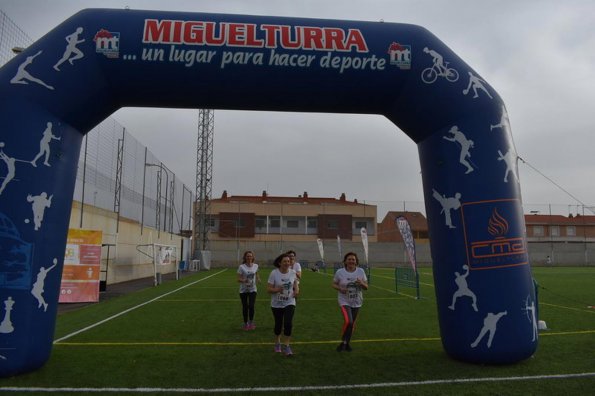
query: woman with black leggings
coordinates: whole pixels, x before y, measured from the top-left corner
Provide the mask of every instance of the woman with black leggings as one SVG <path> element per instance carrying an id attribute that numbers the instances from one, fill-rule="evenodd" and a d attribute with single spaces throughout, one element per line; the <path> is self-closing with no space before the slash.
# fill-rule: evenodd
<path id="1" fill-rule="evenodd" d="M 291 267 L 290 257 L 286 254 L 282 254 L 274 260 L 274 266 L 278 268 L 273 270 L 268 279 L 267 290 L 271 296 L 271 306 L 275 324 L 274 328 L 275 340 L 274 352 L 278 353 L 282 352 L 289 357 L 293 355 L 290 345 L 289 346 L 292 333 L 292 325 L 296 302 L 296 298 L 299 294 L 299 284 L 296 273 Z M 282 332 L 284 337 L 281 337 Z"/>
<path id="2" fill-rule="evenodd" d="M 254 330 L 256 327 L 254 323 L 255 307 L 255 303 L 257 292 L 256 282 L 260 282 L 258 271 L 259 266 L 254 261 L 254 253 L 251 251 L 246 251 L 243 256 L 243 262 L 239 267 L 237 271 L 238 277 L 238 281 L 240 284 L 239 293 L 242 304 L 243 324 L 243 330 Z"/>

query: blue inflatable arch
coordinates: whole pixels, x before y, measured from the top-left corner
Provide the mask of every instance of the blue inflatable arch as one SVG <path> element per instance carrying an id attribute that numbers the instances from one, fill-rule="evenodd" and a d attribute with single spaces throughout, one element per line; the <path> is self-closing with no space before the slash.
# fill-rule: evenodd
<path id="1" fill-rule="evenodd" d="M 516 160 L 506 110 L 496 91 L 443 43 L 422 27 L 405 24 L 153 11 L 89 9 L 74 15 L 0 69 L 0 376 L 8 376 L 37 369 L 47 361 L 51 351 L 65 245 L 82 136 L 117 109 L 128 106 L 381 114 L 388 118 L 418 144 L 430 237 L 440 330 L 444 349 L 452 358 L 475 363 L 511 363 L 530 357 L 537 348 L 536 302 L 528 258 Z"/>

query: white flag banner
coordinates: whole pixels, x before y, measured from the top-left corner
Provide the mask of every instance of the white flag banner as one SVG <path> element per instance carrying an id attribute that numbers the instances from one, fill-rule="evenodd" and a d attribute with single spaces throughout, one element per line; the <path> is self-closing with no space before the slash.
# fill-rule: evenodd
<path id="1" fill-rule="evenodd" d="M 342 253 L 341 240 L 340 235 L 337 235 L 337 243 L 338 247 L 339 261 L 342 261 Z"/>
<path id="2" fill-rule="evenodd" d="M 319 252 L 321 259 L 324 263 L 324 249 L 322 240 L 319 238 L 318 237 L 317 241 Z"/>
<path id="3" fill-rule="evenodd" d="M 360 231 L 361 238 L 364 250 L 365 256 L 365 260 L 367 266 L 368 264 L 368 251 L 369 253 L 368 246 L 368 237 L 366 228 L 364 228 L 362 227 Z"/>
<path id="4" fill-rule="evenodd" d="M 415 272 L 416 270 L 416 261 L 415 244 L 414 240 L 409 223 L 404 216 L 400 216 L 395 219 L 396 225 L 400 232 L 411 264 Z"/>

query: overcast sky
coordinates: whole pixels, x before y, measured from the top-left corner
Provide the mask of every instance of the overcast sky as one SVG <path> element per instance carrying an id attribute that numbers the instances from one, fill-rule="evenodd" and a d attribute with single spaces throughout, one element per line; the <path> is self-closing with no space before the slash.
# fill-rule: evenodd
<path id="1" fill-rule="evenodd" d="M 377 1 L 325 0 L 208 0 L 129 1 L 96 0 L 0 0 L 0 8 L 35 41 L 67 18 L 83 8 L 122 8 L 283 16 L 412 23 L 427 28 L 452 49 L 497 90 L 507 107 L 518 155 L 532 166 L 518 162 L 525 211 L 536 210 L 546 214 L 551 203 L 555 212 L 576 212 L 579 203 L 533 169 L 543 173 L 587 205 L 595 205 L 595 1 L 581 0 L 550 1 L 400 0 Z M 297 195 L 307 191 L 309 195 L 338 197 L 343 191 L 349 199 L 378 203 L 386 209 L 402 210 L 404 200 L 411 209 L 422 210 L 423 195 L 417 147 L 407 136 L 382 116 L 256 112 L 215 110 L 213 197 L 219 197 L 224 189 L 233 195 L 258 195 L 265 189 L 272 195 Z M 163 161 L 188 186 L 194 191 L 196 164 L 197 110 L 126 108 L 114 113 L 113 117 Z"/>

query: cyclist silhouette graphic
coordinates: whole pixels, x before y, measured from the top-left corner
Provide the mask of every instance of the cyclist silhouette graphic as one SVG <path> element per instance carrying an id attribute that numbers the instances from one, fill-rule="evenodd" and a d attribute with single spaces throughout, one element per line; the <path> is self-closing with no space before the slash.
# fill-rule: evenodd
<path id="1" fill-rule="evenodd" d="M 447 81 L 451 82 L 455 82 L 459 79 L 459 74 L 457 70 L 448 67 L 448 62 L 444 62 L 443 56 L 434 50 L 432 50 L 426 47 L 422 50 L 433 58 L 433 66 L 427 68 L 422 71 L 421 77 L 423 82 L 429 84 L 434 83 L 438 77 L 444 77 Z"/>

